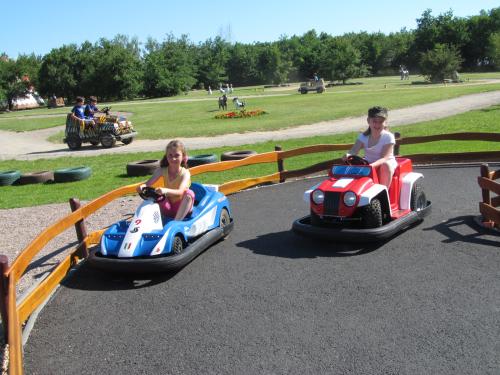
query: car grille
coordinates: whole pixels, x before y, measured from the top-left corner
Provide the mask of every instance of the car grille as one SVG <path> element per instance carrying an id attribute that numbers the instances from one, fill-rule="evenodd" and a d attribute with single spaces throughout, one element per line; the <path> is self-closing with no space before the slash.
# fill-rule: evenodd
<path id="1" fill-rule="evenodd" d="M 324 215 L 330 215 L 337 216 L 339 211 L 340 192 L 327 192 L 325 193 L 324 206 Z"/>

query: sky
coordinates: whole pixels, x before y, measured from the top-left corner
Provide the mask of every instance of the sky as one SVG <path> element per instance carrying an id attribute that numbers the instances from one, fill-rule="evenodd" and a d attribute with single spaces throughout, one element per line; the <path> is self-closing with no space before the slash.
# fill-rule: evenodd
<path id="1" fill-rule="evenodd" d="M 47 2 L 31 0 L 24 0 L 19 3 L 11 0 L 7 6 L 2 6 L 3 14 L 0 20 L 0 53 L 4 52 L 14 59 L 20 54 L 31 54 L 44 55 L 54 48 L 73 43 L 79 45 L 86 40 L 93 43 L 102 38 L 111 39 L 118 34 L 136 37 L 143 43 L 150 37 L 161 42 L 169 34 L 179 37 L 185 33 L 195 44 L 220 35 L 231 42 L 246 43 L 276 41 L 282 36 L 301 35 L 312 29 L 334 35 L 360 31 L 390 33 L 403 29 L 412 30 L 416 28 L 416 21 L 426 9 L 431 9 L 434 17 L 451 9 L 456 17 L 467 17 L 479 14 L 480 10 L 488 10 L 500 6 L 498 0 L 420 0 L 416 1 L 372 0 L 234 0 L 230 1 L 200 0 L 104 0 L 99 2 L 85 1 L 76 6 L 77 2 L 54 0 Z M 11 12 L 4 12 L 9 8 L 16 13 L 15 17 Z"/>

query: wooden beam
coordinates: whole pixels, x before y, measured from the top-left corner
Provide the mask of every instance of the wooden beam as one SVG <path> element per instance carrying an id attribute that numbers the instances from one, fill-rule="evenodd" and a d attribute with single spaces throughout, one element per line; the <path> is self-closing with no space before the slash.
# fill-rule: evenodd
<path id="1" fill-rule="evenodd" d="M 229 194 L 258 185 L 269 182 L 279 182 L 281 174 L 278 172 L 271 175 L 253 178 L 249 178 L 230 182 L 223 184 L 219 186 L 219 191 L 225 194 Z"/>
<path id="2" fill-rule="evenodd" d="M 488 190 L 495 193 L 495 194 L 500 195 L 500 183 L 498 183 L 492 180 L 488 179 L 484 177 L 478 177 L 478 183 L 481 188 L 484 189 Z"/>
<path id="3" fill-rule="evenodd" d="M 23 371 L 23 357 L 22 348 L 21 327 L 19 321 L 16 305 L 16 281 L 11 277 L 9 277 L 9 289 L 8 296 L 9 294 L 8 309 L 9 315 L 8 328 L 9 360 L 9 375 L 22 375 Z"/>
<path id="4" fill-rule="evenodd" d="M 479 204 L 479 209 L 482 215 L 486 220 L 490 220 L 494 222 L 498 226 L 500 226 L 500 210 L 497 209 L 489 205 L 485 204 L 481 201 Z"/>
<path id="5" fill-rule="evenodd" d="M 471 140 L 478 141 L 483 141 L 500 142 L 500 133 L 494 133 L 472 132 L 467 132 L 463 133 L 455 133 L 441 134 L 425 136 L 402 138 L 396 142 L 401 145 L 408 144 L 414 144 L 431 142 L 438 141 L 447 141 L 451 140 L 462 141 L 467 141 Z"/>

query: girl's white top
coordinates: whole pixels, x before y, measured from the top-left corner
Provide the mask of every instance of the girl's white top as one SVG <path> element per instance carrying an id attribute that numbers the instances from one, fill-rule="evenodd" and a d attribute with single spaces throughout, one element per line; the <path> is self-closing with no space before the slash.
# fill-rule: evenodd
<path id="1" fill-rule="evenodd" d="M 362 142 L 365 153 L 365 158 L 370 164 L 383 157 L 382 152 L 385 145 L 390 144 L 395 144 L 395 138 L 393 134 L 389 131 L 383 130 L 379 139 L 377 143 L 371 147 L 368 147 L 369 136 L 367 136 L 361 133 L 358 137 L 358 141 Z M 389 160 L 395 161 L 394 155 L 391 153 Z"/>

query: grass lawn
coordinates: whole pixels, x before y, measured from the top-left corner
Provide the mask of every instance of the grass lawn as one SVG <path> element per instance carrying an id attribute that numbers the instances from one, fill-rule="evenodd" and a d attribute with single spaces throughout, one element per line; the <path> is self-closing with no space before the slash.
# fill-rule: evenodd
<path id="1" fill-rule="evenodd" d="M 0 187 L 0 208 L 24 207 L 50 203 L 65 202 L 71 197 L 77 197 L 83 200 L 93 199 L 117 187 L 145 180 L 145 177 L 127 177 L 126 172 L 126 164 L 133 161 L 145 159 L 158 159 L 162 156 L 161 152 L 106 155 L 95 157 L 75 157 L 27 161 L 0 161 L 0 171 L 20 170 L 24 173 L 29 172 L 86 165 L 91 167 L 93 171 L 91 178 L 79 182 Z M 498 118 L 500 118 L 500 106 L 496 106 L 486 109 L 478 110 L 439 120 L 420 123 L 399 128 L 394 126 L 391 131 L 399 131 L 404 137 L 461 132 L 498 132 Z M 500 149 L 500 144 L 492 142 L 466 142 L 448 141 L 414 145 L 401 146 L 401 154 L 478 151 L 491 151 Z M 248 177 L 265 175 L 276 172 L 276 164 L 261 164 L 218 173 L 212 173 L 194 177 L 196 181 L 208 183 L 219 183 Z M 284 150 L 322 143 L 341 144 L 354 142 L 356 136 L 355 132 L 329 136 L 320 136 L 279 142 Z M 285 160 L 285 167 L 290 170 L 305 167 L 309 165 L 340 156 L 341 152 L 301 156 Z M 237 149 L 251 149 L 261 152 L 274 151 L 275 141 L 242 146 Z M 223 152 L 236 148 L 225 147 L 213 149 L 197 150 L 196 154 L 213 153 L 219 155 Z"/>
<path id="2" fill-rule="evenodd" d="M 139 139 L 159 139 L 179 137 L 210 136 L 238 132 L 273 130 L 352 116 L 363 115 L 368 107 L 382 103 L 390 109 L 399 108 L 457 97 L 463 95 L 500 89 L 500 84 L 475 84 L 481 79 L 500 77 L 500 73 L 488 75 L 471 75 L 470 80 L 462 84 L 444 85 L 412 85 L 410 81 L 402 81 L 397 77 L 380 77 L 352 80 L 363 84 L 330 87 L 323 95 L 316 94 L 300 95 L 296 90 L 297 84 L 288 89 L 263 89 L 262 87 L 236 88 L 233 95 L 244 96 L 253 95 L 245 99 L 249 109 L 260 108 L 269 113 L 255 118 L 231 119 L 214 119 L 217 110 L 217 91 L 209 99 L 205 91 L 190 92 L 187 96 L 149 100 L 140 100 L 128 102 L 111 103 L 113 110 L 132 113 L 130 117 L 139 133 Z M 50 110 L 42 109 L 0 115 L 0 130 L 13 130 L 20 131 L 40 129 L 64 124 L 64 115 L 69 108 L 59 109 Z M 62 142 L 63 131 L 51 137 L 53 142 Z M 42 118 L 36 117 L 47 113 L 60 114 L 60 117 Z M 187 98 L 196 101 L 182 101 Z M 233 107 L 230 101 L 229 108 Z"/>

